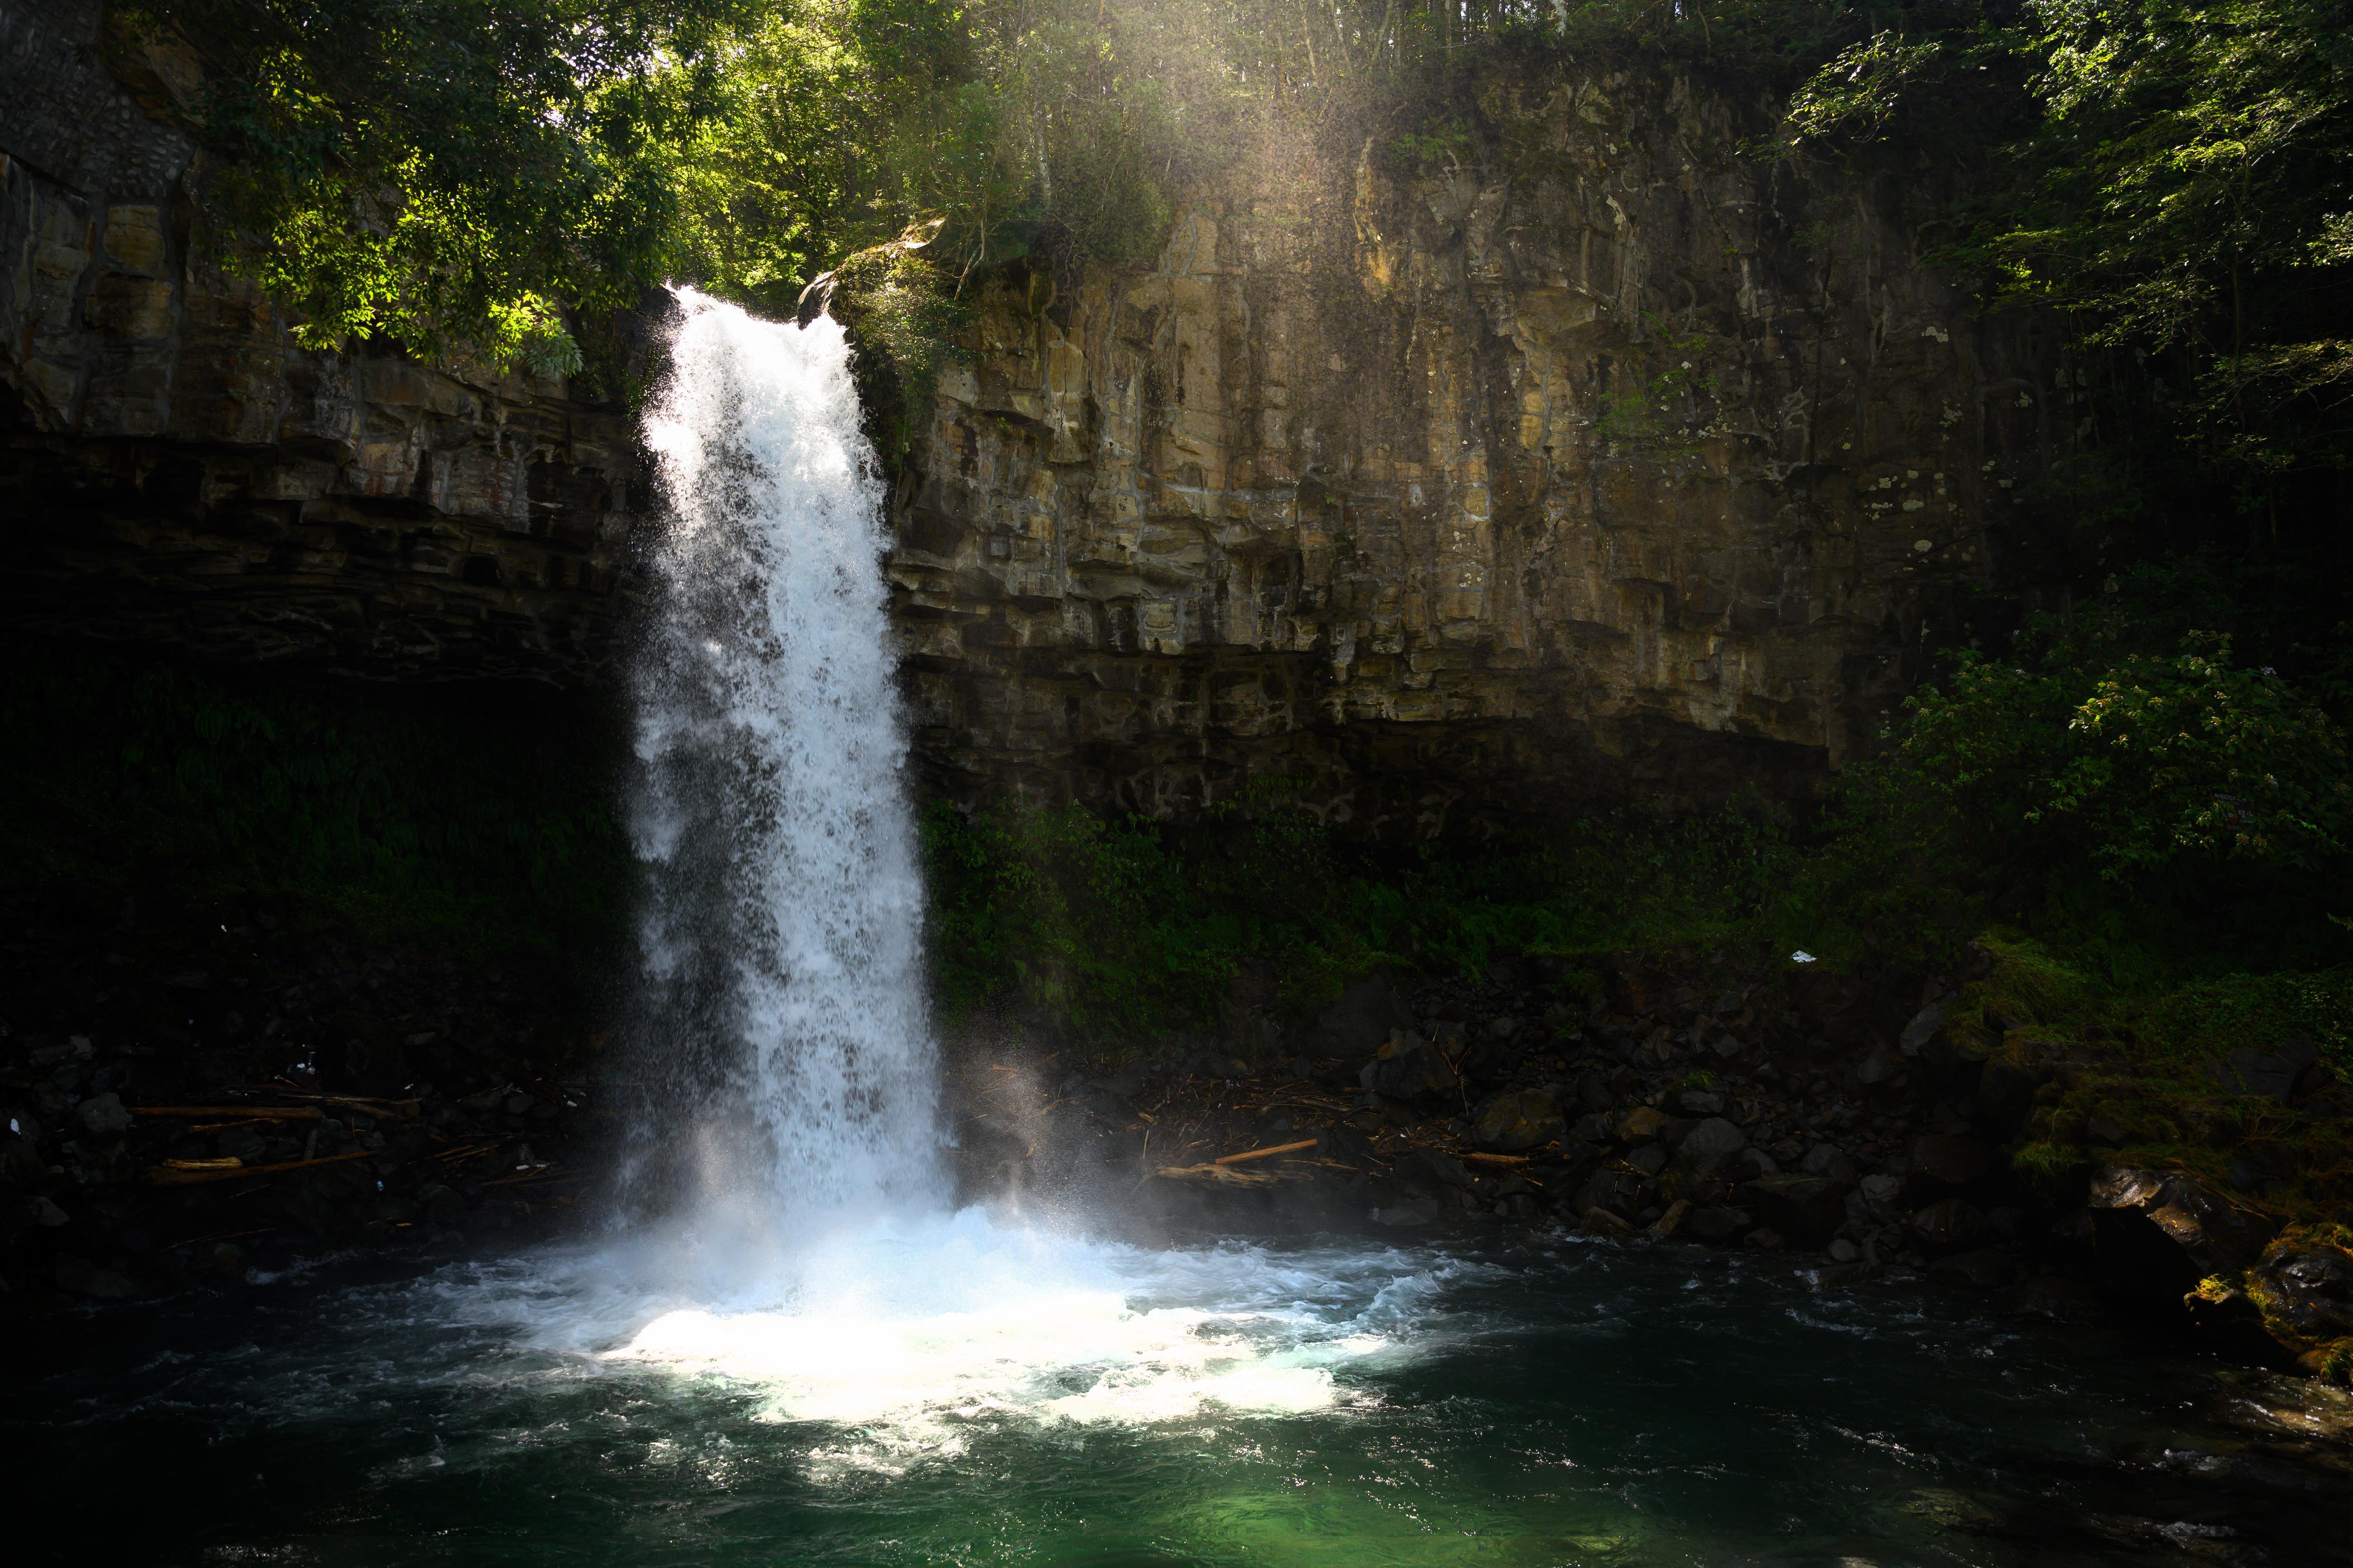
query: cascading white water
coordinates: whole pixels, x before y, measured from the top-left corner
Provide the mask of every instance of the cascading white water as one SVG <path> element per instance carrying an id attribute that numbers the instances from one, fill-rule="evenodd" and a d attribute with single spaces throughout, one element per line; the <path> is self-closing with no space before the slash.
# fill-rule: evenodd
<path id="1" fill-rule="evenodd" d="M 760 321 L 733 306 L 681 289 L 669 377 L 644 421 L 670 514 L 655 554 L 653 622 L 636 662 L 637 848 L 653 873 L 642 926 L 649 1055 L 690 1079 L 704 1202 L 727 1195 L 791 1226 L 829 1214 L 926 1205 L 940 1200 L 935 1066 L 919 971 L 922 888 L 902 772 L 905 751 L 882 570 L 881 489 L 865 441 L 843 329 L 824 316 L 806 327 Z"/>
<path id="2" fill-rule="evenodd" d="M 639 1162 L 685 1184 L 657 1184 L 687 1222 L 626 1234 L 577 1263 L 542 1265 L 527 1315 L 551 1345 L 597 1346 L 604 1364 L 765 1387 L 778 1417 L 835 1423 L 864 1432 L 844 1462 L 891 1468 L 915 1454 L 953 1451 L 972 1424 L 997 1419 L 1142 1423 L 1214 1407 L 1297 1413 L 1344 1402 L 1332 1368 L 1380 1347 L 1353 1317 L 1329 1323 L 1300 1303 L 1326 1290 L 1313 1272 L 1293 1278 L 1251 1248 L 1157 1255 L 950 1212 L 940 1164 L 935 1066 L 919 974 L 922 910 L 881 570 L 881 500 L 838 324 L 776 325 L 681 289 L 668 382 L 645 422 L 670 514 L 654 564 L 651 625 L 634 668 L 640 771 L 634 831 L 653 881 L 644 916 L 640 1058 L 659 1085 L 640 1131 Z"/>

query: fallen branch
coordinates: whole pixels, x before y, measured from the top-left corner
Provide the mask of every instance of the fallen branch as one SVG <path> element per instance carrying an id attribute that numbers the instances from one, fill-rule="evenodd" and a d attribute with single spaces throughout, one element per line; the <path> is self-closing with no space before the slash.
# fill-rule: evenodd
<path id="1" fill-rule="evenodd" d="M 1229 1166 L 1313 1148 L 1316 1146 L 1316 1139 L 1308 1139 L 1282 1145 L 1262 1148 L 1219 1157 L 1213 1163 L 1219 1166 Z"/>
<path id="2" fill-rule="evenodd" d="M 272 1164 L 235 1168 L 173 1169 L 168 1164 L 152 1167 L 148 1173 L 150 1181 L 157 1184 L 186 1184 L 283 1172 L 365 1158 L 379 1152 L 372 1150 L 360 1150 L 335 1155 Z"/>
<path id="3" fill-rule="evenodd" d="M 244 1120 L 312 1121 L 323 1119 L 323 1112 L 315 1106 L 283 1108 L 256 1107 L 158 1107 L 139 1106 L 129 1108 L 133 1116 L 168 1118 L 229 1118 Z"/>
<path id="4" fill-rule="evenodd" d="M 367 1110 L 372 1114 L 383 1113 L 378 1108 L 408 1117 L 416 1116 L 423 1104 L 421 1096 L 397 1100 L 382 1098 L 313 1092 L 274 1084 L 227 1086 L 234 1091 L 270 1094 L 280 1098 L 305 1100 L 325 1105 L 348 1106 Z"/>
<path id="5" fill-rule="evenodd" d="M 1166 1166 L 1158 1169 L 1152 1173 L 1158 1178 L 1178 1180 L 1201 1180 L 1243 1185 L 1271 1184 L 1278 1179 L 1271 1173 L 1243 1171 L 1219 1163 L 1206 1163 L 1188 1167 Z"/>
<path id="6" fill-rule="evenodd" d="M 1457 1156 L 1463 1161 L 1469 1163 L 1512 1167 L 1524 1166 L 1531 1163 L 1531 1156 L 1476 1152 L 1465 1152 Z"/>

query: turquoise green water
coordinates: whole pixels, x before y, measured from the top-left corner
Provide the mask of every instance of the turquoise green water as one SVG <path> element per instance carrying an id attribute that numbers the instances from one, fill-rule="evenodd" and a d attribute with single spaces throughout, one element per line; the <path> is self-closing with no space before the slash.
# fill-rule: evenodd
<path id="1" fill-rule="evenodd" d="M 1004 1234 L 970 1216 L 919 1236 L 842 1242 L 813 1264 L 783 1268 L 740 1260 L 681 1290 L 676 1260 L 562 1249 L 386 1284 L 280 1280 L 216 1308 L 111 1311 L 62 1325 L 8 1405 L 18 1490 L 102 1528 L 111 1550 L 149 1563 L 1493 1565 L 2043 1563 L 2227 1561 L 2262 1546 L 2315 1562 L 2313 1499 L 2217 1489 L 2194 1479 L 2205 1414 L 2232 1393 L 2218 1373 L 2099 1336 L 2022 1331 L 1966 1300 L 1815 1292 L 1786 1267 L 1703 1251 L 1580 1243 L 1403 1247 L 1356 1241 L 1145 1251 Z"/>

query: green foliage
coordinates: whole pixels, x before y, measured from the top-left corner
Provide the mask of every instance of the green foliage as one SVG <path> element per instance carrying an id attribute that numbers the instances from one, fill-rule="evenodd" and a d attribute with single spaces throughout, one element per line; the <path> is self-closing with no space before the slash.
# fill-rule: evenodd
<path id="1" fill-rule="evenodd" d="M 1183 830 L 1137 820 L 1108 826 L 1081 809 L 1021 807 L 968 816 L 940 805 L 925 816 L 933 947 L 942 1004 L 950 1016 L 1009 1005 L 1097 1043 L 1145 1037 L 1175 1026 L 1231 1024 L 1237 984 L 1254 974 L 1272 980 L 1277 1010 L 1299 1017 L 1327 1003 L 1348 980 L 1384 964 L 1477 973 L 1496 958 L 1530 952 L 1574 957 L 1628 948 L 1753 940 L 1754 921 L 1788 874 L 1792 859 L 1784 830 L 1752 813 L 1678 819 L 1629 811 L 1566 823 L 1526 843 L 1388 853 L 1343 838 L 1280 787 L 1257 791 L 1202 825 Z"/>
<path id="2" fill-rule="evenodd" d="M 299 315 L 298 338 L 322 348 L 385 333 L 427 354 L 469 354 L 558 374 L 580 368 L 580 353 L 564 313 L 627 305 L 665 263 L 679 205 L 667 151 L 711 108 L 705 92 L 719 37 L 745 7 L 733 0 L 194 0 L 189 5 L 125 6 L 117 23 L 133 46 L 192 54 L 204 86 L 180 110 L 226 160 L 206 188 L 236 259 Z"/>
<path id="3" fill-rule="evenodd" d="M 2353 465 L 2344 389 L 2353 376 L 2353 317 L 2346 287 L 2353 237 L 2353 8 L 2340 0 L 2033 0 L 2000 23 L 1936 33 L 1889 29 L 1843 51 L 1795 94 L 1788 123 L 1798 138 L 1852 143 L 1901 132 L 1917 139 L 1946 138 L 1968 120 L 1968 89 L 2019 92 L 2020 122 L 2009 133 L 1983 126 L 1972 140 L 2007 178 L 1978 208 L 1968 236 L 1947 258 L 1988 279 L 2000 293 L 2066 310 L 2089 345 L 2132 350 L 2147 371 L 2135 400 L 2255 497 L 2295 469 Z"/>
<path id="4" fill-rule="evenodd" d="M 2195 639 L 2173 659 L 2132 656 L 2100 679 L 2069 725 L 2081 746 L 2056 780 L 2050 809 L 2080 816 L 2092 837 L 2093 860 L 2111 878 L 2168 868 L 2180 861 L 2241 860 L 2269 868 L 2317 872 L 2344 859 L 2343 824 L 2352 794 L 2343 735 L 2323 713 L 2301 701 L 2276 675 L 2230 667 L 2228 638 Z"/>
<path id="5" fill-rule="evenodd" d="M 255 897 L 287 900 L 376 936 L 453 942 L 484 952 L 596 946 L 620 931 L 630 878 L 628 853 L 597 763 L 562 715 L 541 721 L 443 692 L 426 707 L 364 691 L 247 690 L 189 672 L 12 649 L 0 693 L 0 728 L 16 762 L 0 780 L 0 850 L 13 884 L 84 899 L 147 890 L 179 898 Z"/>

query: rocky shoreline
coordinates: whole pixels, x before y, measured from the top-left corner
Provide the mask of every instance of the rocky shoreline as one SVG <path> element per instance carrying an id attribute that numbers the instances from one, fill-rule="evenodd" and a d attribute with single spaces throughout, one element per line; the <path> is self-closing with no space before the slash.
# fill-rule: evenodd
<path id="1" fill-rule="evenodd" d="M 2264 1199 L 2280 1180 L 2242 1155 L 2223 1186 L 2141 1149 L 2103 1146 L 2100 1124 L 2066 1169 L 2030 1177 L 2012 1163 L 2035 1115 L 2097 1066 L 2048 1045 L 2025 1023 L 1997 1032 L 1969 988 L 1994 963 L 1981 949 L 1959 973 L 1872 983 L 1789 965 L 1774 974 L 1730 974 L 1722 964 L 1618 957 L 1596 984 L 1548 961 L 1500 964 L 1482 981 L 1374 977 L 1355 985 L 1270 1069 L 1208 1047 L 1100 1073 L 976 1060 L 963 1077 L 957 1158 L 968 1196 L 1132 1189 L 1145 1215 L 1184 1227 L 1366 1220 L 1404 1232 L 1477 1225 L 1537 1225 L 1791 1256 L 1826 1289 L 1898 1283 L 1997 1294 L 2016 1313 L 2076 1324 L 2131 1320 L 2236 1363 L 2343 1380 L 2344 1343 L 2353 1333 L 2353 1257 L 2326 1226 L 2287 1226 Z M 2228 1088 L 2270 1100 L 2278 1116 L 2341 1131 L 2349 1092 L 2307 1048 L 2290 1043 L 2280 1055 L 2233 1060 Z"/>
<path id="2" fill-rule="evenodd" d="M 1224 1045 L 1087 1065 L 1001 1034 L 950 1047 L 948 1096 L 957 1184 L 966 1200 L 1124 1206 L 1141 1225 L 1187 1232 L 1364 1225 L 1402 1235 L 1522 1225 L 1785 1256 L 1825 1289 L 1912 1286 L 1990 1293 L 2015 1313 L 2080 1325 L 2123 1319 L 2240 1363 L 2339 1380 L 2353 1324 L 2353 1262 L 2341 1230 L 2282 1224 L 2276 1168 L 2234 1154 L 2223 1184 L 2137 1150 L 2087 1144 L 2069 1169 L 2029 1176 L 2013 1161 L 2036 1116 L 2092 1065 L 1984 1014 L 1984 953 L 1957 973 L 1868 981 L 1794 965 L 1742 974 L 1720 962 L 1620 955 L 1598 974 L 1547 959 L 1500 963 L 1480 979 L 1377 975 L 1357 983 L 1311 1025 L 1284 1032 L 1255 1020 L 1253 1062 Z M 0 1179 L 6 1186 L 0 1304 L 19 1313 L 232 1285 L 279 1259 L 323 1252 L 448 1255 L 543 1234 L 595 1193 L 619 1085 L 598 1079 L 601 1040 L 578 1023 L 577 981 L 545 963 L 474 966 L 294 926 L 259 905 L 141 913 L 134 901 L 107 911 L 9 909 L 0 959 L 11 1003 L 0 1016 Z M 2295 1048 L 2234 1065 L 2233 1089 L 2269 1099 L 2278 1118 L 2341 1131 L 2349 1090 L 2324 1064 Z"/>
<path id="3" fill-rule="evenodd" d="M 448 1255 L 487 1240 L 535 1234 L 569 1211 L 590 1186 L 600 1096 L 579 1065 L 585 1041 L 562 1022 L 574 1012 L 562 973 L 527 960 L 477 967 L 409 949 L 371 946 L 267 904 L 225 902 L 143 911 L 136 899 L 100 911 L 18 902 L 0 911 L 0 1310 L 38 1311 L 236 1285 L 291 1258 L 331 1252 Z"/>

